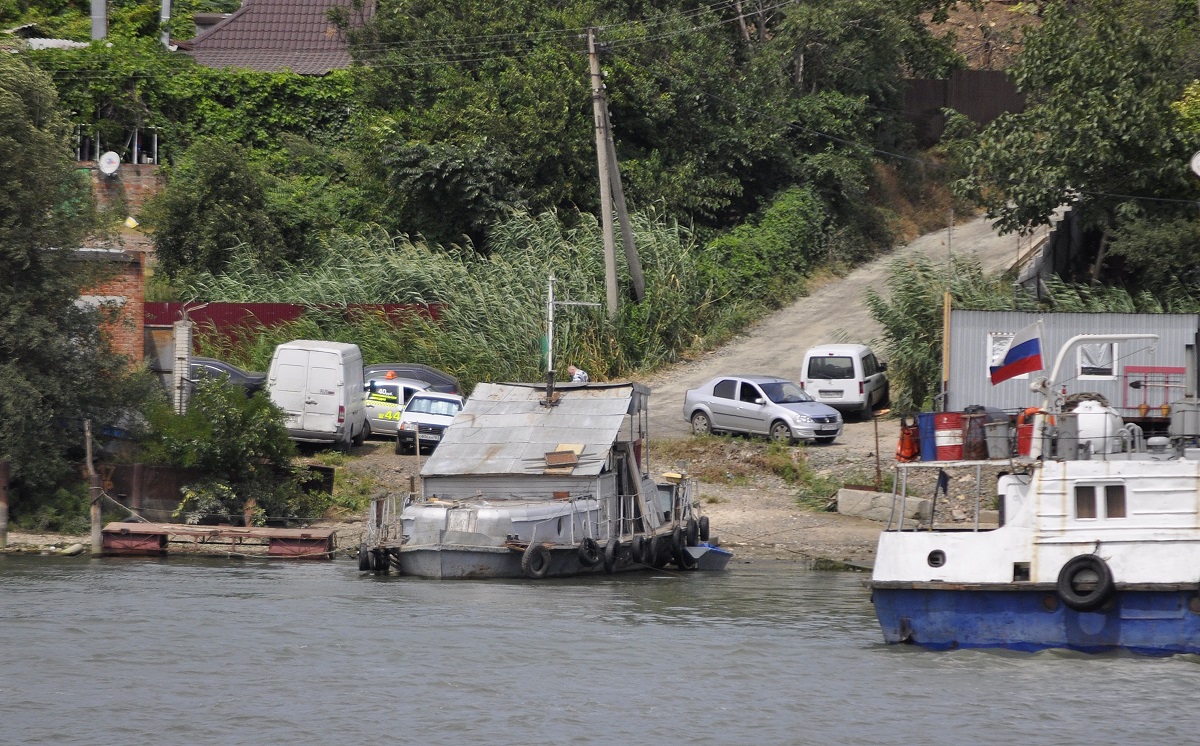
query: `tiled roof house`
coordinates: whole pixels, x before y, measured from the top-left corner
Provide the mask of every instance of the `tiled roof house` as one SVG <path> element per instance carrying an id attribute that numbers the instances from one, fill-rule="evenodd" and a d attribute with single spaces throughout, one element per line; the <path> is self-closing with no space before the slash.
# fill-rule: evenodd
<path id="1" fill-rule="evenodd" d="M 190 41 L 180 43 L 178 48 L 192 55 L 200 65 L 217 68 L 233 67 L 263 72 L 289 71 L 306 75 L 323 75 L 332 70 L 350 67 L 351 58 L 345 34 L 329 20 L 330 8 L 344 8 L 352 28 L 362 25 L 374 15 L 374 0 L 364 0 L 356 10 L 354 0 L 244 0 L 240 10 Z"/>

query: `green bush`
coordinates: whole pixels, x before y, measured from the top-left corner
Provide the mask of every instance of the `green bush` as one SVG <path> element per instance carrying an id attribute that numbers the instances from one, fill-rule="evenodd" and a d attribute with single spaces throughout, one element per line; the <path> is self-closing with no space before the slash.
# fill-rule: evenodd
<path id="1" fill-rule="evenodd" d="M 200 470 L 206 474 L 205 480 L 187 486 L 177 514 L 194 523 L 206 516 L 240 517 L 251 499 L 258 519 L 312 519 L 320 516 L 328 505 L 328 496 L 305 493 L 300 486 L 299 475 L 292 462 L 297 450 L 286 432 L 283 413 L 260 392 L 247 397 L 242 389 L 223 380 L 203 379 L 197 382 L 186 413 L 178 416 L 161 396 L 148 407 L 149 435 L 142 447 L 142 461 Z"/>

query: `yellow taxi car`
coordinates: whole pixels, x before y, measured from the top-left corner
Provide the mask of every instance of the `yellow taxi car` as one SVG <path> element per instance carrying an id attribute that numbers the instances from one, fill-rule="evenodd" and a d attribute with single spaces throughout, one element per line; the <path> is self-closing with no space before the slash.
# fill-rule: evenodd
<path id="1" fill-rule="evenodd" d="M 376 435 L 394 437 L 396 432 L 401 413 L 409 400 L 416 392 L 428 389 L 428 383 L 414 379 L 400 377 L 393 371 L 389 370 L 380 377 L 367 380 L 364 385 L 364 403 L 367 420 L 367 435 Z"/>

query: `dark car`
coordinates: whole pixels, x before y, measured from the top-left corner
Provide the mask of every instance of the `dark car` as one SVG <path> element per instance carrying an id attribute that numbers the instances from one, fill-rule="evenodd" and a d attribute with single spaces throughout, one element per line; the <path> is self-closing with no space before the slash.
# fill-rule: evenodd
<path id="1" fill-rule="evenodd" d="M 390 371 L 394 373 L 393 378 L 401 378 L 412 379 L 425 382 L 430 390 L 445 393 L 461 394 L 461 390 L 457 378 L 445 372 L 427 365 L 411 363 L 381 363 L 364 367 L 364 380 L 369 381 L 373 379 L 384 379 Z"/>
<path id="2" fill-rule="evenodd" d="M 228 363 L 216 359 L 201 357 L 191 357 L 188 380 L 193 383 L 205 377 L 216 378 L 227 377 L 230 383 L 243 388 L 248 396 L 263 389 L 267 377 L 266 373 L 247 371 Z"/>

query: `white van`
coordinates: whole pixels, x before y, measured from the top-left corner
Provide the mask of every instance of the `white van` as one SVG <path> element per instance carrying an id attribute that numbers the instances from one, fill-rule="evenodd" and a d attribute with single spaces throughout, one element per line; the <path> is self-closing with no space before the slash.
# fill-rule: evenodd
<path id="1" fill-rule="evenodd" d="M 363 368 L 361 352 L 358 345 L 316 340 L 295 340 L 276 347 L 270 364 L 266 386 L 270 399 L 286 413 L 289 436 L 294 440 L 305 442 L 333 443 L 347 450 L 352 443 L 361 445 L 366 435 L 366 423 L 363 396 Z"/>
<path id="2" fill-rule="evenodd" d="M 869 415 L 875 407 L 885 404 L 889 398 L 889 387 L 886 375 L 886 364 L 879 362 L 869 347 L 861 344 L 830 344 L 814 347 L 806 352 L 800 378 L 800 384 L 815 400 L 843 411 Z"/>

